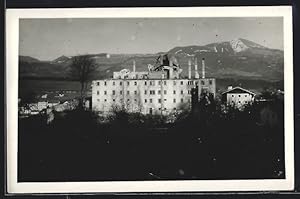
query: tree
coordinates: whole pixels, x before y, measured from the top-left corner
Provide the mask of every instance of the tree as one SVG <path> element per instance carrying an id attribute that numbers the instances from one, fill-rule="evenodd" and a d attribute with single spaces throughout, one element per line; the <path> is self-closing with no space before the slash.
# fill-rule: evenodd
<path id="1" fill-rule="evenodd" d="M 71 70 L 71 74 L 73 78 L 80 82 L 81 86 L 80 95 L 80 106 L 83 106 L 83 101 L 85 97 L 86 90 L 88 81 L 90 79 L 91 75 L 96 69 L 96 65 L 92 59 L 87 55 L 79 55 L 81 56 L 76 56 L 72 58 L 72 62 L 70 66 Z"/>

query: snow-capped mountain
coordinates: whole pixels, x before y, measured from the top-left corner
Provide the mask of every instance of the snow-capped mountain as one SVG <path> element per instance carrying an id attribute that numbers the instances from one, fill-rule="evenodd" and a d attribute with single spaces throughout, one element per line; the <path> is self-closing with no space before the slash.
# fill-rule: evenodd
<path id="1" fill-rule="evenodd" d="M 275 49 L 271 49 L 251 41 L 239 38 L 231 41 L 219 42 L 209 44 L 202 46 L 195 45 L 191 46 L 175 47 L 166 52 L 151 54 L 111 54 L 107 57 L 107 53 L 92 54 L 88 55 L 99 65 L 97 72 L 95 72 L 93 78 L 98 79 L 107 78 L 111 77 L 113 71 L 118 71 L 125 68 L 128 69 L 132 69 L 133 59 L 136 63 L 136 71 L 146 71 L 148 64 L 156 64 L 156 61 L 159 55 L 163 54 L 167 54 L 175 56 L 183 70 L 182 76 L 187 76 L 188 61 L 191 60 L 194 62 L 196 57 L 198 61 L 198 65 L 201 65 L 201 59 L 205 58 L 206 66 L 206 72 L 207 76 L 219 78 L 233 78 L 252 79 L 283 80 L 284 63 L 283 60 L 283 51 Z M 20 76 L 48 77 L 53 76 L 58 77 L 62 76 L 67 77 L 69 65 L 71 64 L 71 57 L 61 56 L 54 60 L 49 62 L 42 62 L 32 57 L 20 56 Z"/>

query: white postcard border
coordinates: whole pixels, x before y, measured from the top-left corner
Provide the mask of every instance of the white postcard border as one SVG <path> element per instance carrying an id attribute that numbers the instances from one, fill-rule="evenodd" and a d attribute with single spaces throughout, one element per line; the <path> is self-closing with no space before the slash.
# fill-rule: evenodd
<path id="1" fill-rule="evenodd" d="M 7 189 L 8 193 L 64 193 L 121 192 L 202 192 L 235 191 L 269 191 L 294 190 L 294 125 L 293 92 L 293 61 L 292 6 L 273 6 L 255 7 L 251 7 L 214 7 L 156 8 L 88 8 L 66 9 L 6 9 L 6 111 L 7 125 L 6 140 L 7 152 L 6 156 L 7 166 Z M 17 181 L 18 125 L 18 74 L 19 30 L 19 18 L 134 18 L 137 17 L 141 18 L 154 17 L 261 17 L 283 17 L 284 21 L 284 76 L 285 128 L 285 159 L 286 179 L 262 180 L 194 180 L 162 181 L 135 181 L 91 182 L 65 182 L 21 183 Z"/>

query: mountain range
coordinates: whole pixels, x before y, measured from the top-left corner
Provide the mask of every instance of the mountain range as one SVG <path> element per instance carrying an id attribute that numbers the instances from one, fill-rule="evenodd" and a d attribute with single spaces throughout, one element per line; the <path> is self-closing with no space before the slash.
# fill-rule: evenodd
<path id="1" fill-rule="evenodd" d="M 132 70 L 133 61 L 135 61 L 137 71 L 146 71 L 148 63 L 154 65 L 160 54 L 167 54 L 176 58 L 181 68 L 183 69 L 182 76 L 187 76 L 188 60 L 197 58 L 198 62 L 198 69 L 201 64 L 201 59 L 205 57 L 206 75 L 210 77 L 223 78 L 252 79 L 258 79 L 274 81 L 283 80 L 284 63 L 283 50 L 271 49 L 248 40 L 239 38 L 234 40 L 209 44 L 201 46 L 196 45 L 188 46 L 175 47 L 166 52 L 162 52 L 150 54 L 111 54 L 105 53 L 93 54 L 89 54 L 90 58 L 94 60 L 97 65 L 97 70 L 93 75 L 92 79 L 101 79 L 111 77 L 113 72 L 126 68 Z M 19 66 L 20 78 L 61 78 L 70 79 L 70 65 L 72 62 L 72 57 L 63 55 L 51 61 L 41 61 L 35 58 L 27 56 L 19 56 Z"/>

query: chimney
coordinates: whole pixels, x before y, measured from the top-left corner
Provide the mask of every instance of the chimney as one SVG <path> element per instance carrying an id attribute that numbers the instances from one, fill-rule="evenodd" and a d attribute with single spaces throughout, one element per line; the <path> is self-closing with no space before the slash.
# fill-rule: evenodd
<path id="1" fill-rule="evenodd" d="M 230 87 L 229 85 L 227 90 L 231 90 L 233 88 L 230 84 Z"/>
<path id="2" fill-rule="evenodd" d="M 169 73 L 169 79 L 173 79 L 173 68 L 170 68 Z"/>
<path id="3" fill-rule="evenodd" d="M 195 58 L 195 79 L 199 79 L 198 67 L 197 62 L 197 58 Z"/>
<path id="4" fill-rule="evenodd" d="M 136 72 L 136 63 L 134 59 L 133 62 L 133 72 Z"/>
<path id="5" fill-rule="evenodd" d="M 172 67 L 173 65 L 173 63 L 171 59 L 169 61 L 169 66 Z"/>
<path id="6" fill-rule="evenodd" d="M 204 80 L 205 76 L 205 60 L 206 59 L 202 58 L 202 77 Z"/>
<path id="7" fill-rule="evenodd" d="M 188 60 L 188 79 L 191 79 L 191 60 Z"/>

